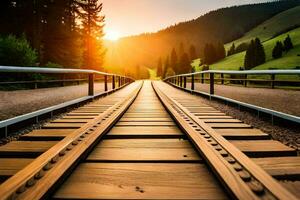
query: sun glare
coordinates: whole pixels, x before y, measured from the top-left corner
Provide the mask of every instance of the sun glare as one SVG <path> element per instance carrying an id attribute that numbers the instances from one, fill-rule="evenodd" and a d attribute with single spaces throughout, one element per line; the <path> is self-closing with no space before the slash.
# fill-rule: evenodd
<path id="1" fill-rule="evenodd" d="M 107 40 L 116 41 L 120 38 L 120 33 L 116 31 L 111 30 L 107 30 L 105 34 L 105 37 L 103 37 Z"/>

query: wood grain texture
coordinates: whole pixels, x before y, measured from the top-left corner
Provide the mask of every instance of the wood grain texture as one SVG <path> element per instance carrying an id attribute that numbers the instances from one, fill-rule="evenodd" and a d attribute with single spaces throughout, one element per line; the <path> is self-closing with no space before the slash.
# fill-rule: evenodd
<path id="1" fill-rule="evenodd" d="M 217 181 L 213 177 L 211 173 L 207 170 L 205 165 L 197 164 L 176 164 L 172 163 L 168 164 L 156 163 L 144 164 L 146 163 L 85 163 L 80 165 L 54 196 L 54 198 L 63 199 L 71 199 L 75 198 L 86 199 L 227 199 L 226 195 L 220 188 Z"/>

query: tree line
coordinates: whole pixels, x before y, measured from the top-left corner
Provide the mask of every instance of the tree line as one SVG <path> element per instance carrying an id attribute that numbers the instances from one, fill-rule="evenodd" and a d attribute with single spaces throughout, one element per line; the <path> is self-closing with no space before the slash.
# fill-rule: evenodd
<path id="1" fill-rule="evenodd" d="M 99 0 L 66 0 L 62 1 L 58 0 L 6 0 L 1 2 L 0 15 L 0 64 L 26 66 L 58 66 L 88 68 L 100 70 L 103 62 L 104 49 L 102 43 L 104 21 L 104 17 L 101 13 L 102 5 Z M 20 54 L 26 55 L 23 61 L 24 57 L 17 56 Z M 13 59 L 14 55 L 17 58 Z M 21 48 L 14 48 L 17 46 Z"/>

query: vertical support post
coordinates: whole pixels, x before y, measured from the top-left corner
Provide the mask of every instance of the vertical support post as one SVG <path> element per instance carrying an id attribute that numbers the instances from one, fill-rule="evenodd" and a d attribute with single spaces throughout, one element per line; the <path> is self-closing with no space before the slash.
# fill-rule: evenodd
<path id="1" fill-rule="evenodd" d="M 118 87 L 121 87 L 121 78 L 122 77 L 118 76 Z"/>
<path id="2" fill-rule="evenodd" d="M 247 87 L 247 74 L 245 74 L 244 77 L 244 86 Z"/>
<path id="3" fill-rule="evenodd" d="M 187 77 L 185 75 L 183 78 L 184 83 L 183 81 L 183 87 L 186 88 Z"/>
<path id="4" fill-rule="evenodd" d="M 181 75 L 180 78 L 180 87 L 183 87 L 183 79 Z"/>
<path id="5" fill-rule="evenodd" d="M 89 75 L 88 90 L 88 94 L 89 96 L 93 96 L 94 94 L 94 74 L 92 73 L 90 74 Z"/>
<path id="6" fill-rule="evenodd" d="M 275 87 L 275 74 L 271 74 L 271 88 L 274 89 Z"/>
<path id="7" fill-rule="evenodd" d="M 108 81 L 107 80 L 107 75 L 104 75 L 104 87 L 105 93 L 108 89 L 107 84 Z"/>
<path id="8" fill-rule="evenodd" d="M 213 95 L 214 93 L 214 73 L 209 73 L 210 77 L 210 95 Z"/>
<path id="9" fill-rule="evenodd" d="M 224 74 L 222 73 L 220 74 L 221 80 L 221 84 L 224 85 Z"/>
<path id="10" fill-rule="evenodd" d="M 114 91 L 115 87 L 115 75 L 113 75 L 112 78 L 112 88 Z"/>
<path id="11" fill-rule="evenodd" d="M 202 73 L 201 76 L 201 82 L 203 85 L 204 81 L 204 73 Z"/>
<path id="12" fill-rule="evenodd" d="M 194 90 L 194 78 L 195 78 L 193 73 L 191 76 L 191 90 Z"/>

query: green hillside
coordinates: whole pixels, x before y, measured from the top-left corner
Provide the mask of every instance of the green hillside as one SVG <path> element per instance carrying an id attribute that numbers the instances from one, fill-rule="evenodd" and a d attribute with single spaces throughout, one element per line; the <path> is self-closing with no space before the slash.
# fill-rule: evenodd
<path id="1" fill-rule="evenodd" d="M 244 42 L 249 42 L 252 38 L 259 37 L 262 42 L 266 41 L 281 33 L 286 32 L 285 30 L 291 30 L 296 27 L 300 27 L 300 15 L 299 17 L 300 10 L 300 6 L 297 6 L 297 7 L 290 9 L 280 13 L 261 24 L 244 35 L 243 37 L 225 45 L 226 49 L 230 49 L 229 48 L 232 44 L 234 42 L 236 46 L 241 43 Z"/>
<path id="2" fill-rule="evenodd" d="M 293 69 L 297 66 L 300 66 L 300 28 L 298 28 L 293 30 L 286 33 L 280 35 L 263 43 L 266 55 L 266 63 L 263 64 L 254 68 L 255 69 L 267 69 L 271 68 L 286 69 Z M 210 70 L 211 69 L 238 70 L 244 63 L 244 60 L 245 52 L 243 52 L 227 57 L 221 61 L 214 64 L 210 66 Z M 294 49 L 290 50 L 288 53 L 284 53 L 282 58 L 277 59 L 273 59 L 272 56 L 272 50 L 275 45 L 277 41 L 283 41 L 288 34 L 289 34 L 292 39 L 292 41 L 294 45 Z"/>
<path id="3" fill-rule="evenodd" d="M 247 42 L 256 37 L 260 38 L 263 43 L 265 49 L 266 57 L 266 63 L 263 64 L 252 69 L 268 69 L 272 68 L 285 69 L 293 69 L 297 66 L 300 66 L 300 28 L 296 28 L 286 32 L 285 31 L 300 25 L 300 19 L 299 15 L 300 11 L 300 6 L 297 7 L 290 9 L 279 14 L 271 18 L 250 31 L 241 38 L 237 40 L 233 41 L 236 45 L 243 42 Z M 244 65 L 244 60 L 245 52 L 241 52 L 228 57 L 210 66 L 210 69 L 237 70 Z M 294 45 L 294 49 L 290 50 L 288 53 L 284 53 L 282 58 L 276 59 L 272 59 L 272 50 L 278 40 L 283 42 L 288 33 L 292 39 Z M 194 66 L 198 66 L 200 62 L 199 60 L 195 60 L 192 64 Z M 226 49 L 230 47 L 232 43 L 226 44 Z M 273 36 L 278 35 L 275 37 Z"/>

